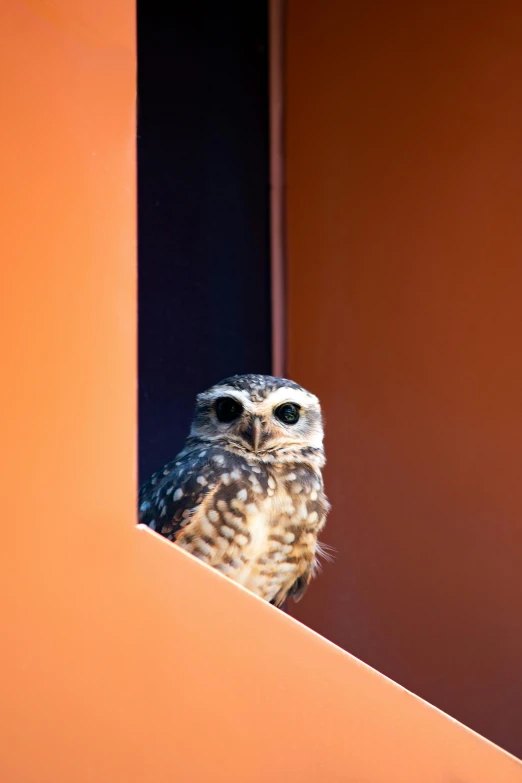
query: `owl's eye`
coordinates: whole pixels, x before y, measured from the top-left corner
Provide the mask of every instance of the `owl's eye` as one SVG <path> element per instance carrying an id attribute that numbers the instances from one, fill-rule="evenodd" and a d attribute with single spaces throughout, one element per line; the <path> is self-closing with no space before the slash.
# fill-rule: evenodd
<path id="1" fill-rule="evenodd" d="M 243 411 L 242 405 L 235 399 L 228 397 L 222 397 L 217 400 L 215 405 L 216 415 L 219 421 L 223 423 L 229 423 L 237 419 Z"/>
<path id="2" fill-rule="evenodd" d="M 299 419 L 300 415 L 299 410 L 299 406 L 291 403 L 285 403 L 276 408 L 274 412 L 276 417 L 283 423 L 292 425 L 297 423 Z"/>

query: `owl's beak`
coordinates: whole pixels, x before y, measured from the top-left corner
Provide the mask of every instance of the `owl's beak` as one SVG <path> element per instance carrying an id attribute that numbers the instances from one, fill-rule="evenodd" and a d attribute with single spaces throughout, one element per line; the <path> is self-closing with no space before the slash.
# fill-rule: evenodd
<path id="1" fill-rule="evenodd" d="M 254 417 L 252 424 L 252 444 L 254 452 L 258 451 L 259 444 L 261 433 L 261 422 L 258 417 Z"/>

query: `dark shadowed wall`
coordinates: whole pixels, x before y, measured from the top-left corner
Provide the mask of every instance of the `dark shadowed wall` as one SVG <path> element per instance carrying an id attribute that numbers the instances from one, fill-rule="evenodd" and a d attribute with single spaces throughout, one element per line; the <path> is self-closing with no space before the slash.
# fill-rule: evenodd
<path id="1" fill-rule="evenodd" d="M 139 395 L 140 475 L 142 480 L 177 452 L 188 432 L 195 394 L 227 375 L 244 372 L 271 372 L 269 237 L 268 38 L 267 3 L 259 0 L 222 4 L 203 0 L 187 3 L 160 3 L 155 0 L 142 0 L 138 5 L 138 54 L 139 306 Z"/>

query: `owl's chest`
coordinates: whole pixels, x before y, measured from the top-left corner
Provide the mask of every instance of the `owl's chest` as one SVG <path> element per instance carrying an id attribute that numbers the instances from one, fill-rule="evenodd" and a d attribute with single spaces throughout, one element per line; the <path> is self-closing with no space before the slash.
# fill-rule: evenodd
<path id="1" fill-rule="evenodd" d="M 287 585 L 291 585 L 302 572 L 314 554 L 316 535 L 310 528 L 309 519 L 315 507 L 314 494 L 317 499 L 316 485 L 313 478 L 307 477 L 309 481 L 300 481 L 299 471 L 294 469 L 283 472 L 274 471 L 269 474 L 268 493 L 248 504 L 245 516 L 245 525 L 249 534 L 249 540 L 243 549 L 240 567 L 234 576 L 235 580 L 268 601 Z"/>

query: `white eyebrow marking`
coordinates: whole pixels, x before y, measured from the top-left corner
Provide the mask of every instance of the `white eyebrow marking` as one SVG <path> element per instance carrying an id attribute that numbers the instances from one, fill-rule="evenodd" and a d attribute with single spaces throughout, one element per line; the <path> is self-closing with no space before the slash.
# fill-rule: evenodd
<path id="1" fill-rule="evenodd" d="M 224 387 L 216 387 L 209 391 L 204 392 L 198 395 L 198 403 L 204 402 L 211 403 L 220 398 L 221 397 L 229 397 L 234 399 L 240 403 L 245 409 L 252 409 L 253 405 L 251 400 L 247 393 L 242 391 L 223 386 Z"/>
<path id="2" fill-rule="evenodd" d="M 281 387 L 273 392 L 268 396 L 266 401 L 271 407 L 285 402 L 292 402 L 300 405 L 306 408 L 319 406 L 319 401 L 316 396 L 303 390 L 294 389 L 290 387 Z"/>

